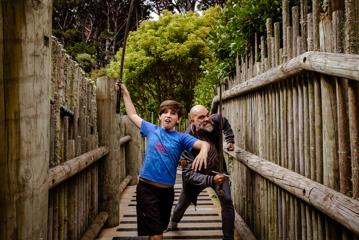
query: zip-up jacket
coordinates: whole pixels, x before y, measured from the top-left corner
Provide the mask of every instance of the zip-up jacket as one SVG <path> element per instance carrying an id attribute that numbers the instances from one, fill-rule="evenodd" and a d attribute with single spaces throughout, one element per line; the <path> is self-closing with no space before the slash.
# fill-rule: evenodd
<path id="1" fill-rule="evenodd" d="M 225 161 L 223 155 L 218 157 L 220 141 L 220 120 L 218 114 L 212 114 L 211 117 L 213 124 L 213 132 L 200 131 L 196 131 L 195 126 L 191 124 L 187 129 L 186 132 L 192 135 L 201 140 L 207 141 L 210 145 L 210 149 L 208 154 L 207 163 L 207 169 L 202 168 L 201 170 L 196 172 L 191 169 L 194 158 L 198 153 L 198 150 L 194 149 L 190 152 L 186 151 L 182 153 L 181 158 L 187 160 L 187 165 L 182 167 L 183 187 L 185 191 L 188 191 L 191 197 L 191 201 L 196 205 L 197 199 L 198 194 L 205 188 L 213 185 L 213 179 L 216 174 L 211 171 L 219 172 L 219 158 L 223 163 L 223 170 L 226 174 L 227 172 Z M 234 136 L 233 131 L 227 119 L 223 117 L 222 119 L 224 139 L 227 143 L 234 143 Z"/>

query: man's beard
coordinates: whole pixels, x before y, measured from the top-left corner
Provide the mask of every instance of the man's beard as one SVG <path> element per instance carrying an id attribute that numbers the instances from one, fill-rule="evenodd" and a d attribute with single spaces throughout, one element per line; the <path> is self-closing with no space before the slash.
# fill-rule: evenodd
<path id="1" fill-rule="evenodd" d="M 198 126 L 198 130 L 209 132 L 212 132 L 214 128 L 212 124 L 208 124 L 204 126 Z"/>

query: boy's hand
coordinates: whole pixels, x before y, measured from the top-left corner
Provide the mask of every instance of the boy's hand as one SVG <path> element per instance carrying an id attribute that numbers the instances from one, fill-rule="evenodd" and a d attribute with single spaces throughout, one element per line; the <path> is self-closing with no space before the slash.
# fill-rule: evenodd
<path id="1" fill-rule="evenodd" d="M 116 90 L 118 93 L 121 89 L 121 85 L 120 87 L 121 83 L 120 82 L 116 82 L 115 85 Z"/>
<path id="2" fill-rule="evenodd" d="M 127 89 L 126 87 L 123 83 L 117 82 L 115 83 L 116 91 L 119 92 L 126 94 L 129 94 Z"/>
<path id="3" fill-rule="evenodd" d="M 207 158 L 210 147 L 209 143 L 206 142 L 201 140 L 197 140 L 194 144 L 193 146 L 197 149 L 200 149 L 200 151 L 194 160 L 192 164 L 192 165 L 191 169 L 195 171 L 200 170 L 202 169 L 202 165 L 203 166 L 205 170 L 207 167 Z"/>
<path id="4" fill-rule="evenodd" d="M 207 167 L 207 155 L 208 155 L 206 151 L 203 151 L 199 153 L 194 160 L 192 164 L 192 170 L 197 171 L 198 169 L 198 171 L 202 169 L 202 165 L 205 170 Z"/>

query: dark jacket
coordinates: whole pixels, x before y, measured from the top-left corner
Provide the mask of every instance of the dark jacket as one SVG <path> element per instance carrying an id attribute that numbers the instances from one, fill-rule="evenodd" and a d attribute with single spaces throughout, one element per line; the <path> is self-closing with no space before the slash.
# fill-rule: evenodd
<path id="1" fill-rule="evenodd" d="M 220 144 L 220 121 L 218 113 L 211 116 L 213 123 L 214 130 L 210 133 L 205 131 L 196 132 L 192 124 L 187 128 L 186 133 L 192 135 L 201 140 L 207 141 L 210 145 L 210 148 L 207 160 L 207 168 L 201 170 L 197 172 L 191 170 L 192 164 L 194 157 L 198 154 L 198 150 L 194 149 L 190 152 L 186 151 L 182 153 L 181 159 L 187 160 L 188 164 L 182 168 L 183 185 L 183 189 L 191 196 L 191 200 L 196 206 L 197 198 L 198 194 L 205 188 L 213 185 L 213 179 L 216 174 L 211 171 L 219 171 L 219 164 L 220 158 L 223 163 L 223 170 L 226 174 L 227 172 L 225 161 L 223 156 L 218 156 Z M 234 136 L 233 131 L 227 119 L 223 117 L 223 129 L 224 139 L 228 145 L 228 143 L 234 143 Z"/>

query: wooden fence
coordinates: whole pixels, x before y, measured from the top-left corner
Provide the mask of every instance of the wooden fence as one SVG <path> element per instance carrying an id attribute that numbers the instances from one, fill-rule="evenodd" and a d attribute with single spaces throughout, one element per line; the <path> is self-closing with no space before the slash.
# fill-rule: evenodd
<path id="1" fill-rule="evenodd" d="M 302 0 L 300 7 L 293 7 L 289 15 L 288 0 L 282 0 L 284 23 L 273 23 L 267 19 L 267 37 L 260 37 L 260 43 L 254 45 L 248 55 L 238 57 L 236 78 L 227 80 L 223 98 L 223 114 L 229 119 L 235 132 L 236 143 L 241 153 L 228 153 L 233 160 L 232 173 L 234 200 L 236 210 L 253 232 L 258 239 L 359 239 L 359 233 L 359 58 L 359 8 L 358 1 L 346 1 L 340 6 L 328 5 L 324 12 L 320 10 L 319 1 L 313 0 L 310 6 L 307 1 Z M 218 107 L 219 95 L 213 99 L 213 110 Z M 308 6 L 312 9 L 312 13 L 307 12 Z M 260 49 L 260 60 L 256 57 Z"/>
<path id="2" fill-rule="evenodd" d="M 135 177 L 138 170 L 138 164 L 133 164 L 141 161 L 141 154 L 133 155 L 133 151 L 138 153 L 141 145 L 137 132 L 130 130 L 133 126 L 126 120 L 115 114 L 115 97 L 114 80 L 106 78 L 99 78 L 96 85 L 87 78 L 81 68 L 66 54 L 61 45 L 54 40 L 52 47 L 52 59 L 51 108 L 50 127 L 51 131 L 49 185 L 51 189 L 49 193 L 48 239 L 81 239 L 92 239 L 105 223 L 109 228 L 119 224 L 119 197 L 121 181 L 128 184 L 133 175 Z M 130 147 L 126 148 L 126 143 L 132 140 L 132 135 L 134 140 Z M 133 158 L 126 163 L 126 152 Z M 125 135 L 131 131 L 131 135 Z"/>

